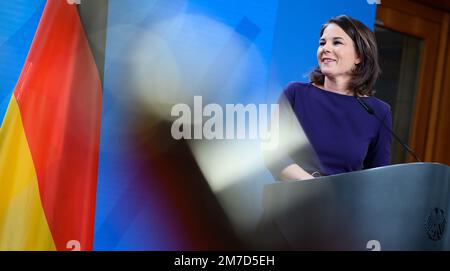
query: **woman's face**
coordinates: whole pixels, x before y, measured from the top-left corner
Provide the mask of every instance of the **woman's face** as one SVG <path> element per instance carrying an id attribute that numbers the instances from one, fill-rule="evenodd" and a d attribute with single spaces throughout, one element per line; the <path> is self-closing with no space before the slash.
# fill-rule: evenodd
<path id="1" fill-rule="evenodd" d="M 320 39 L 317 54 L 318 61 L 322 74 L 329 78 L 344 77 L 349 80 L 353 67 L 360 62 L 355 50 L 353 41 L 345 32 L 342 28 L 335 24 L 329 24 L 324 30 L 323 34 Z"/>

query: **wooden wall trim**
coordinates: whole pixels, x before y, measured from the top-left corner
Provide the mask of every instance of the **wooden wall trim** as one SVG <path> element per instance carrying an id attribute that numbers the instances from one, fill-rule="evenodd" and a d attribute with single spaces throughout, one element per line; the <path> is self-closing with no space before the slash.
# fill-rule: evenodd
<path id="1" fill-rule="evenodd" d="M 437 70 L 436 62 L 438 61 L 440 49 L 441 25 L 435 22 L 424 19 L 420 17 L 404 13 L 399 10 L 390 8 L 383 5 L 378 7 L 377 12 L 377 20 L 383 22 L 385 27 L 409 35 L 417 37 L 423 40 L 423 49 L 421 59 L 420 67 L 417 80 L 417 86 L 416 99 L 410 132 L 409 144 L 417 153 L 422 159 L 426 161 L 427 152 L 427 141 L 431 109 L 435 88 L 435 77 Z M 407 161 L 411 162 L 415 160 L 409 155 Z"/>
<path id="2" fill-rule="evenodd" d="M 426 149 L 426 142 L 429 131 L 430 109 L 434 87 L 434 76 L 436 73 L 436 59 L 439 57 L 435 55 L 439 47 L 439 33 L 437 33 L 435 38 L 429 38 L 424 41 L 423 53 L 421 63 L 417 87 L 415 107 L 411 131 L 410 145 L 415 149 L 422 159 L 425 159 Z M 408 161 L 414 161 L 410 155 Z"/>
<path id="3" fill-rule="evenodd" d="M 447 53 L 446 58 L 445 66 L 444 71 L 443 81 L 440 98 L 437 105 L 438 109 L 437 117 L 437 121 L 435 129 L 435 135 L 433 149 L 433 161 L 434 161 L 450 165 L 450 53 Z M 450 42 L 447 42 L 447 52 L 450 50 Z M 447 37 L 450 38 L 450 29 Z"/>
<path id="4" fill-rule="evenodd" d="M 443 22 L 444 16 L 444 12 L 436 9 L 425 6 L 421 4 L 406 0 L 382 0 L 381 3 L 382 6 L 398 10 L 404 13 L 423 18 L 432 21 L 439 23 Z"/>
<path id="5" fill-rule="evenodd" d="M 382 4 L 377 7 L 377 22 L 385 22 L 384 27 L 423 39 L 424 43 L 423 53 L 418 76 L 415 109 L 411 125 L 410 144 L 424 161 L 450 164 L 450 52 L 450 31 L 450 3 L 441 8 L 425 0 L 382 0 Z M 411 156 L 407 161 L 412 162 Z"/>
<path id="6" fill-rule="evenodd" d="M 447 53 L 448 34 L 449 28 L 449 23 L 450 17 L 448 13 L 445 13 L 443 20 L 441 24 L 441 31 L 439 48 L 437 65 L 436 69 L 435 80 L 433 91 L 429 124 L 425 156 L 425 161 L 434 161 L 436 157 L 436 151 L 435 146 L 436 140 L 438 136 L 438 132 L 437 128 L 441 103 L 440 102 L 441 97 L 443 97 L 442 93 L 444 92 L 443 84 L 444 78 L 444 69 L 446 65 Z"/>
<path id="7" fill-rule="evenodd" d="M 389 8 L 383 5 L 378 7 L 377 12 L 377 21 L 381 23 L 386 24 L 388 21 L 390 25 L 395 24 L 395 30 L 403 33 L 423 39 L 425 39 L 430 36 L 435 35 L 432 30 L 440 26 L 441 22 L 438 23 L 434 21 L 432 22 L 428 20 L 415 16 L 408 14 L 402 13 L 401 11 Z"/>

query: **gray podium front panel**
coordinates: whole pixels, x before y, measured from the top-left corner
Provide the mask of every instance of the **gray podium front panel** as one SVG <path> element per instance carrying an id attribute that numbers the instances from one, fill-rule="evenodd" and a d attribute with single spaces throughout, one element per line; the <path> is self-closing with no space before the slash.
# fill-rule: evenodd
<path id="1" fill-rule="evenodd" d="M 280 182 L 268 185 L 264 189 L 264 225 L 273 225 L 261 238 L 268 238 L 268 248 L 279 248 L 297 250 L 370 250 L 367 248 L 386 250 L 450 250 L 450 238 L 448 229 L 450 197 L 450 166 L 434 163 L 413 163 L 396 165 L 324 177 L 306 181 Z M 272 240 L 270 236 L 279 234 L 282 238 Z"/>

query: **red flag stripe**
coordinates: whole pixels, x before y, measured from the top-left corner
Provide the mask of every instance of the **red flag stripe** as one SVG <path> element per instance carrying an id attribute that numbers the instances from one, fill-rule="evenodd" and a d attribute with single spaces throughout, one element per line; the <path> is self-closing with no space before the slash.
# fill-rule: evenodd
<path id="1" fill-rule="evenodd" d="M 81 244 L 81 249 L 92 250 L 96 190 L 101 109 L 101 84 L 92 54 L 75 5 L 69 5 L 66 1 L 56 0 L 48 0 L 29 53 L 24 69 L 14 92 L 19 105 L 26 137 L 28 141 L 38 181 L 43 208 L 57 249 L 62 251 L 72 239 Z"/>

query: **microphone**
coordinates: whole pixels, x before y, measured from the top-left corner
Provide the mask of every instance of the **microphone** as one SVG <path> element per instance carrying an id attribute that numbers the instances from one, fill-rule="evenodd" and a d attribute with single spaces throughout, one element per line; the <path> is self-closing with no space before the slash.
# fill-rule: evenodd
<path id="1" fill-rule="evenodd" d="M 409 152 L 416 160 L 418 162 L 422 162 L 418 157 L 414 151 L 396 135 L 380 118 L 376 115 L 374 110 L 358 96 L 355 94 L 354 96 L 361 106 L 370 114 L 374 116 L 381 123 L 384 128 L 388 130 L 393 137 L 401 144 L 403 148 Z"/>

